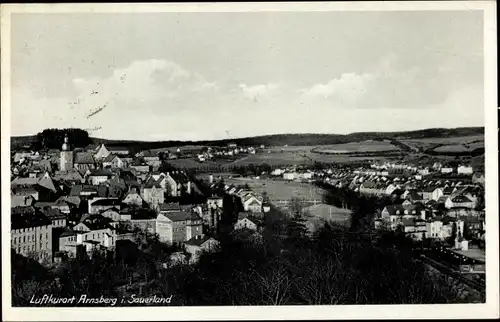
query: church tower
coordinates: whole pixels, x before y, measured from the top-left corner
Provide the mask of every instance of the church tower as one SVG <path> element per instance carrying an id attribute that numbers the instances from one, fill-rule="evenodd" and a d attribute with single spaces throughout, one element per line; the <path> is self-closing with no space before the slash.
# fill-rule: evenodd
<path id="1" fill-rule="evenodd" d="M 68 140 L 67 134 L 66 133 L 60 154 L 60 171 L 68 171 L 74 168 L 73 160 L 73 152 L 70 148 L 70 146 Z"/>

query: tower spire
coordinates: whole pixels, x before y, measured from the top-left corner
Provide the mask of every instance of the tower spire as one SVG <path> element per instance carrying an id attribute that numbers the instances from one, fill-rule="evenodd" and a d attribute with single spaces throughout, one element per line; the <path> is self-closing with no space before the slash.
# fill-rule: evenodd
<path id="1" fill-rule="evenodd" d="M 62 150 L 65 151 L 69 151 L 69 149 L 70 151 L 69 140 L 66 132 L 64 139 L 64 142 L 62 146 Z"/>

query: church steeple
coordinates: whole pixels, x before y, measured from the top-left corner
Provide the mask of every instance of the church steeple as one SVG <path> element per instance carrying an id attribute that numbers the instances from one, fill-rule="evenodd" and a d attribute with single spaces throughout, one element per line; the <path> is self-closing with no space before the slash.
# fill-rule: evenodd
<path id="1" fill-rule="evenodd" d="M 63 146 L 62 144 L 62 151 L 68 151 L 70 150 L 69 141 L 67 134 L 65 134 Z"/>

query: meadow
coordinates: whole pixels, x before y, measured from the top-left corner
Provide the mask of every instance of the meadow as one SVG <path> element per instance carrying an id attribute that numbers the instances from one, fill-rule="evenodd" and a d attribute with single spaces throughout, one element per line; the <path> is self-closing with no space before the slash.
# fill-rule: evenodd
<path id="1" fill-rule="evenodd" d="M 289 201 L 292 197 L 301 199 L 322 201 L 324 190 L 307 183 L 298 182 L 292 181 L 290 182 L 282 180 L 262 179 L 245 178 L 242 177 L 238 178 L 230 178 L 224 179 L 225 184 L 243 185 L 248 184 L 249 188 L 261 196 L 265 191 L 266 192 L 271 202 L 280 200 Z"/>
<path id="2" fill-rule="evenodd" d="M 397 147 L 387 140 L 380 141 L 370 140 L 359 142 L 353 142 L 342 144 L 329 145 L 325 146 L 320 146 L 314 149 L 315 152 L 322 153 L 330 153 L 334 154 L 339 153 L 339 154 L 346 153 L 351 153 L 374 152 L 381 152 L 400 151 L 399 147 Z"/>

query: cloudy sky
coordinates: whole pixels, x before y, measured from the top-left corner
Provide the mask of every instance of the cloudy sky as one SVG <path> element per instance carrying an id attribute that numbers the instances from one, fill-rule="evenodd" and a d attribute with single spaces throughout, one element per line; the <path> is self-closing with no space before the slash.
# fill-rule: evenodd
<path id="1" fill-rule="evenodd" d="M 48 127 L 78 127 L 91 130 L 92 136 L 115 139 L 160 140 L 198 140 L 280 133 L 347 133 L 363 131 L 393 131 L 440 127 L 483 126 L 483 28 L 482 11 L 429 12 L 259 12 L 245 13 L 29 14 L 13 14 L 11 19 L 12 87 L 11 99 L 12 135 L 34 134 Z"/>

